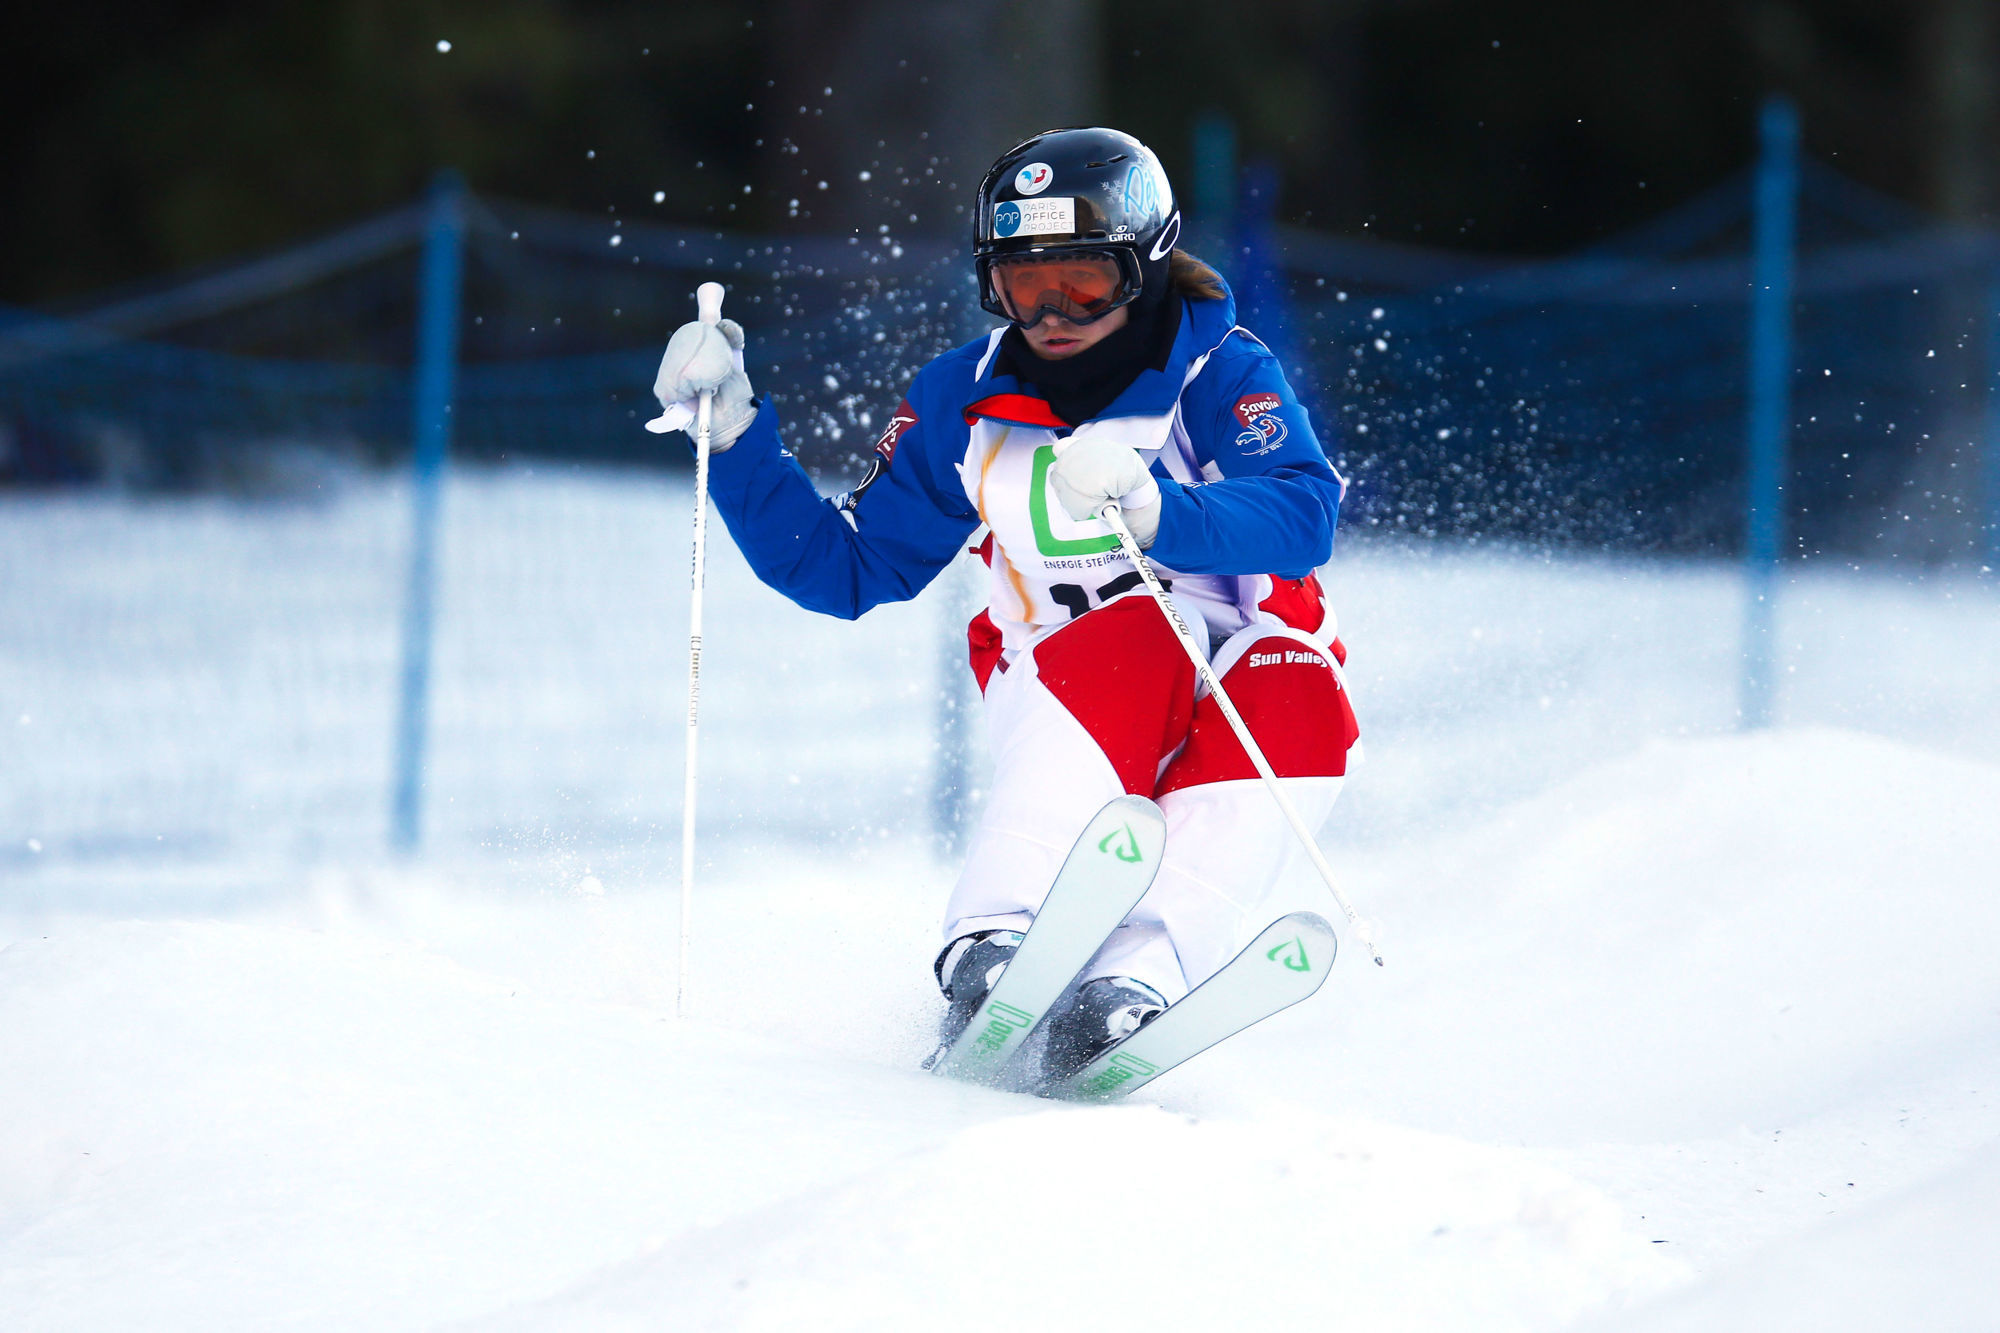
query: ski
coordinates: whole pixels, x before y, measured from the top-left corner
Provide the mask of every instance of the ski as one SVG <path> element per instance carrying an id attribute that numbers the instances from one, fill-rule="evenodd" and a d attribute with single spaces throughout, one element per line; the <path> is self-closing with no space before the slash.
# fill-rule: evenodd
<path id="1" fill-rule="evenodd" d="M 968 1026 L 935 1063 L 932 1072 L 974 1082 L 994 1083 L 1029 1033 L 1152 884 L 1165 843 L 1165 819 L 1156 805 L 1142 796 L 1126 795 L 1108 802 L 1090 822 L 1069 853 L 1023 941 Z"/>
<path id="2" fill-rule="evenodd" d="M 1141 1029 L 1067 1079 L 1043 1089 L 1045 1095 L 1083 1101 L 1108 1101 L 1128 1094 L 1221 1041 L 1316 993 L 1333 965 L 1336 948 L 1334 930 L 1324 918 L 1312 912 L 1297 912 L 1278 919 L 1218 972 Z"/>

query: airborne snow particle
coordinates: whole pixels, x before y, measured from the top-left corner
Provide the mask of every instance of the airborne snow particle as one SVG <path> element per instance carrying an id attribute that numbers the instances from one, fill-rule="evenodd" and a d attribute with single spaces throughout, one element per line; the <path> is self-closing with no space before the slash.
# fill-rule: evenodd
<path id="1" fill-rule="evenodd" d="M 658 204 L 663 203 L 666 196 L 664 190 L 656 190 L 653 195 L 653 203 Z"/>
<path id="2" fill-rule="evenodd" d="M 436 43 L 436 50 L 440 53 L 449 53 L 452 49 L 452 44 L 449 40 L 439 39 Z"/>

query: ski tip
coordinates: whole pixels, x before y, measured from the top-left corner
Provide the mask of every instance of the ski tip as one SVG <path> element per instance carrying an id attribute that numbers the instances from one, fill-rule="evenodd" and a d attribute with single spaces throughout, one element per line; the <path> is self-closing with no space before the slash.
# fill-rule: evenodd
<path id="1" fill-rule="evenodd" d="M 1113 799 L 1100 812 L 1100 816 L 1115 809 L 1126 817 L 1136 816 L 1157 822 L 1163 827 L 1165 823 L 1164 815 L 1156 803 L 1144 796 L 1133 794 L 1126 794 Z"/>
<path id="2" fill-rule="evenodd" d="M 1109 801 L 1093 816 L 1077 842 L 1077 852 L 1094 844 L 1098 851 L 1116 855 L 1120 861 L 1151 867 L 1150 874 L 1157 869 L 1166 838 L 1166 821 L 1163 813 L 1155 803 L 1142 796 L 1128 794 Z"/>

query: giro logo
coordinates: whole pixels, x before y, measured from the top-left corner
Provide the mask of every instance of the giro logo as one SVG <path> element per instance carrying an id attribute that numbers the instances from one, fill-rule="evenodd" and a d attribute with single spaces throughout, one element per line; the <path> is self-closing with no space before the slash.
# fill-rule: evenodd
<path id="1" fill-rule="evenodd" d="M 1181 228 L 1181 216 L 1177 210 L 1169 220 L 1160 237 L 1151 249 L 1150 260 L 1158 261 L 1170 253 L 1177 241 Z"/>
<path id="2" fill-rule="evenodd" d="M 1045 163 L 1035 162 L 1023 166 L 1017 173 L 1014 179 L 1014 184 L 1017 192 L 1023 195 L 1032 195 L 1039 194 L 1051 184 L 1053 177 L 1052 167 Z"/>

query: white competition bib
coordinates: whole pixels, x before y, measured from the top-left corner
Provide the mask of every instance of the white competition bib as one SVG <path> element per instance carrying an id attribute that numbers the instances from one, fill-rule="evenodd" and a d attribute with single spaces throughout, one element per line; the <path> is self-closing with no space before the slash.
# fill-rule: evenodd
<path id="1" fill-rule="evenodd" d="M 965 491 L 992 534 L 990 614 L 1010 658 L 1039 635 L 1144 584 L 1109 527 L 1101 518 L 1071 519 L 1056 496 L 1049 475 L 1058 453 L 1059 438 L 1052 428 L 1004 423 L 981 417 L 972 422 L 965 459 L 957 466 Z M 1220 478 L 1214 467 L 1199 467 L 1177 403 L 1166 415 L 1092 420 L 1073 430 L 1068 439 L 1105 438 L 1134 448 L 1149 465 L 1158 460 L 1170 477 L 1192 485 Z M 1191 598 L 1218 637 L 1234 633 L 1256 616 L 1256 599 L 1270 591 L 1266 576 L 1188 576 L 1157 565 L 1160 576 L 1171 581 L 1177 601 Z M 1191 364 L 1181 387 L 1192 382 L 1209 360 L 1205 353 Z"/>

